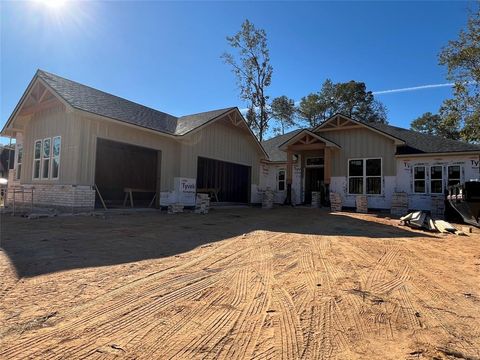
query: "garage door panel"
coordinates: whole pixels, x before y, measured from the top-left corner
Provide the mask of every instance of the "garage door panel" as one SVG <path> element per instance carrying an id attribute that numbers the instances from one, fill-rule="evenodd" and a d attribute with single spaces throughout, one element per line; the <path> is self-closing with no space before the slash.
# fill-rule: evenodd
<path id="1" fill-rule="evenodd" d="M 199 157 L 197 171 L 197 188 L 213 188 L 218 189 L 218 193 L 219 201 L 224 202 L 228 202 L 249 203 L 249 193 L 251 170 L 249 166 L 206 158 Z"/>
<path id="2" fill-rule="evenodd" d="M 156 192 L 157 172 L 157 151 L 155 150 L 109 140 L 103 139 L 97 139 L 95 182 L 105 200 L 112 204 L 123 202 L 124 188 L 129 187 L 129 188 L 150 190 Z M 135 193 L 136 199 L 141 200 L 151 199 L 152 195 L 149 193 Z"/>

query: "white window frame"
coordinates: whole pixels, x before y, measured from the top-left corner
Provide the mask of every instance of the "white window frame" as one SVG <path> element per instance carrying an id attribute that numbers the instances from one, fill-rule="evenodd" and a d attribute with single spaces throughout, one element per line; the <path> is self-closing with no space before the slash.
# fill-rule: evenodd
<path id="1" fill-rule="evenodd" d="M 277 170 L 276 185 L 277 191 L 286 191 L 286 170 L 285 168 L 281 168 Z M 280 173 L 283 172 L 284 172 L 284 180 L 280 180 Z M 280 182 L 282 182 L 284 186 L 283 185 L 283 190 L 280 190 Z"/>
<path id="2" fill-rule="evenodd" d="M 34 139 L 33 154 L 33 160 L 32 175 L 32 179 L 35 180 L 41 180 L 42 162 L 43 143 L 42 139 L 36 139 L 35 141 Z M 35 158 L 36 145 L 39 141 L 40 143 L 40 158 L 38 159 Z M 38 160 L 39 164 L 39 172 L 38 177 L 35 177 L 35 164 Z"/>
<path id="3" fill-rule="evenodd" d="M 42 139 L 37 139 L 34 141 L 33 152 L 32 180 L 58 180 L 60 176 L 61 156 L 62 140 L 62 136 L 55 136 Z M 50 150 L 49 157 L 44 157 L 44 144 L 45 140 L 50 140 Z M 53 146 L 54 142 L 57 137 L 60 141 L 60 145 L 58 157 L 54 155 L 54 150 Z M 53 163 L 55 158 L 59 159 L 58 160 L 58 173 L 56 177 L 53 177 Z M 44 160 L 48 160 L 48 177 L 43 177 Z M 35 155 L 36 145 L 40 141 L 40 158 L 35 160 Z M 39 162 L 39 176 L 35 178 L 35 166 L 36 162 Z"/>
<path id="4" fill-rule="evenodd" d="M 444 174 L 444 167 L 441 165 L 430 165 L 429 170 L 429 186 L 430 194 L 434 194 L 436 195 L 443 194 L 444 192 L 445 187 Z M 433 179 L 432 176 L 432 168 L 434 168 L 435 167 L 440 167 L 442 176 L 441 179 Z M 432 183 L 434 181 L 441 181 L 441 192 L 433 192 L 433 188 Z"/>
<path id="5" fill-rule="evenodd" d="M 451 186 L 449 184 L 451 180 L 458 180 L 458 181 L 459 185 L 461 183 L 462 173 L 462 166 L 460 165 L 449 165 L 447 166 L 446 177 L 446 182 L 447 186 Z M 450 179 L 449 174 L 449 169 L 452 167 L 458 167 L 459 169 L 459 177 L 458 179 L 456 178 Z"/>
<path id="6" fill-rule="evenodd" d="M 308 168 L 320 168 L 324 167 L 324 164 L 318 165 L 309 165 L 307 164 L 309 159 L 315 159 L 319 158 L 324 159 L 324 157 L 320 156 L 310 156 L 305 158 L 305 167 Z"/>
<path id="7" fill-rule="evenodd" d="M 413 178 L 412 187 L 412 193 L 417 194 L 427 194 L 427 183 L 428 179 L 427 174 L 427 170 L 428 166 L 426 165 L 414 165 L 412 168 L 412 180 Z M 415 180 L 415 168 L 421 168 L 423 167 L 424 168 L 424 172 L 425 176 L 423 180 L 424 182 L 424 192 L 416 192 L 415 189 L 415 181 L 423 181 L 421 180 Z"/>
<path id="8" fill-rule="evenodd" d="M 366 158 L 349 158 L 347 161 L 347 187 L 348 195 L 357 195 L 378 196 L 382 196 L 383 192 L 383 157 L 368 157 Z M 366 164 L 368 160 L 380 160 L 381 166 L 381 173 L 379 177 L 378 175 L 372 176 L 367 176 L 366 174 L 367 168 Z M 367 178 L 380 178 L 380 193 L 376 194 L 368 194 L 366 188 L 367 190 Z M 350 161 L 357 161 L 361 160 L 363 164 L 362 172 L 362 176 L 350 176 Z M 350 192 L 350 178 L 363 178 L 362 189 L 362 193 L 360 194 Z"/>
<path id="9" fill-rule="evenodd" d="M 16 180 L 20 180 L 21 176 L 23 159 L 24 155 L 24 151 L 23 144 L 18 144 L 17 142 L 16 147 L 16 163 L 15 178 Z M 20 152 L 22 153 L 22 158 L 20 162 L 19 160 L 19 156 Z M 20 168 L 20 172 L 19 170 Z"/>
<path id="10" fill-rule="evenodd" d="M 45 138 L 42 140 L 41 157 L 41 166 L 40 177 L 42 180 L 46 180 L 50 179 L 51 162 L 52 154 L 52 138 L 48 137 L 49 138 Z M 48 157 L 45 157 L 44 150 L 45 143 L 48 139 L 50 143 L 49 148 L 49 153 Z M 44 177 L 44 165 L 46 160 L 48 160 L 48 170 L 47 168 L 48 173 L 46 177 Z"/>
<path id="11" fill-rule="evenodd" d="M 51 154 L 50 167 L 51 167 L 50 171 L 50 175 L 52 180 L 58 180 L 60 176 L 61 157 L 62 141 L 62 137 L 60 136 L 54 136 L 53 138 L 52 136 L 51 149 Z M 60 146 L 58 156 L 54 156 L 54 142 L 56 138 L 60 139 Z M 55 158 L 58 158 L 58 172 L 56 177 L 53 177 L 53 163 Z"/>

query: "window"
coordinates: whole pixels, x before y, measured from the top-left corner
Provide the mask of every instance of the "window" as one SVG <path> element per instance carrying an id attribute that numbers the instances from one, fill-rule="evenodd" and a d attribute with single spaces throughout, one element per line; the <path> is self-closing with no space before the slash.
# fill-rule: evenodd
<path id="1" fill-rule="evenodd" d="M 461 177 L 460 172 L 461 174 L 461 170 L 459 165 L 454 165 L 456 166 L 448 166 L 448 186 L 450 186 L 460 184 Z"/>
<path id="2" fill-rule="evenodd" d="M 286 173 L 285 169 L 280 169 L 279 171 L 278 169 L 277 180 L 277 190 L 280 191 L 285 191 L 286 187 Z"/>
<path id="3" fill-rule="evenodd" d="M 363 160 L 349 160 L 349 194 L 363 194 Z"/>
<path id="4" fill-rule="evenodd" d="M 430 171 L 430 189 L 431 193 L 440 194 L 444 193 L 443 192 L 443 167 L 441 166 L 431 166 Z"/>
<path id="5" fill-rule="evenodd" d="M 381 158 L 373 158 L 371 159 L 355 159 L 349 160 L 348 173 L 348 190 L 349 194 L 363 194 L 376 195 L 382 193 L 382 162 Z"/>
<path id="6" fill-rule="evenodd" d="M 51 138 L 47 138 L 43 140 L 36 140 L 34 144 L 33 178 L 34 179 L 58 179 L 59 174 L 61 143 L 61 136 Z"/>
<path id="7" fill-rule="evenodd" d="M 306 162 L 305 166 L 308 167 L 320 167 L 324 166 L 324 158 L 322 157 L 308 157 L 310 158 L 306 158 Z"/>
<path id="8" fill-rule="evenodd" d="M 17 161 L 16 178 L 18 181 L 21 177 L 21 174 L 23 158 L 23 146 L 22 144 L 18 144 L 16 145 L 17 149 Z"/>
<path id="9" fill-rule="evenodd" d="M 59 175 L 60 158 L 61 138 L 62 137 L 58 136 L 53 138 L 52 155 L 52 176 L 51 174 L 52 179 L 58 179 Z"/>
<path id="10" fill-rule="evenodd" d="M 366 194 L 381 194 L 381 177 L 382 173 L 381 164 L 381 159 L 366 159 Z"/>
<path id="11" fill-rule="evenodd" d="M 33 177 L 34 179 L 38 179 L 40 178 L 40 174 L 41 156 L 42 142 L 41 140 L 37 140 L 34 144 L 34 154 L 33 173 Z"/>
<path id="12" fill-rule="evenodd" d="M 49 177 L 50 164 L 51 148 L 51 140 L 52 139 L 48 138 L 43 140 L 42 155 L 42 179 L 48 179 Z"/>
<path id="13" fill-rule="evenodd" d="M 415 166 L 413 170 L 414 170 L 414 193 L 425 193 L 426 191 L 426 175 L 425 166 Z"/>

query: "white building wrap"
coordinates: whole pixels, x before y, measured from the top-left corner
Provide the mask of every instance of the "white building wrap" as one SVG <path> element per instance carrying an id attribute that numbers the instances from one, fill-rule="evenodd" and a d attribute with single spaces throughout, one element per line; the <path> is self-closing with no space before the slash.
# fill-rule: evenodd
<path id="1" fill-rule="evenodd" d="M 397 158 L 397 171 L 395 192 L 407 192 L 409 199 L 409 208 L 417 210 L 431 210 L 431 166 L 441 166 L 443 170 L 442 175 L 443 188 L 446 189 L 448 182 L 448 166 L 460 166 L 460 182 L 472 180 L 480 180 L 479 163 L 479 156 L 450 156 L 408 157 Z M 415 166 L 425 167 L 426 171 L 426 180 L 425 193 L 421 194 L 415 193 L 414 188 L 414 179 L 413 170 Z"/>
<path id="2" fill-rule="evenodd" d="M 444 196 L 441 194 L 432 194 L 431 171 L 431 166 L 442 166 L 442 188 L 446 189 L 449 179 L 448 170 L 450 166 L 460 167 L 460 182 L 471 180 L 480 180 L 480 158 L 476 155 L 447 155 L 443 156 L 417 156 L 396 158 L 396 176 L 382 176 L 382 193 L 378 195 L 367 195 L 368 209 L 390 209 L 393 192 L 405 192 L 408 196 L 410 209 L 421 210 L 432 210 L 432 197 Z M 279 171 L 286 169 L 286 164 L 261 164 L 260 186 L 257 190 L 256 202 L 260 202 L 262 193 L 267 187 L 275 191 L 275 203 L 284 203 L 286 191 L 279 191 L 278 176 Z M 348 194 L 346 176 L 331 177 L 330 191 L 339 193 L 342 199 L 342 206 L 354 208 L 356 196 Z M 302 203 L 304 198 L 304 182 L 300 165 L 300 159 L 294 165 L 292 189 L 292 199 L 296 205 Z M 413 170 L 415 166 L 425 167 L 425 192 L 420 194 L 414 192 L 414 185 Z"/>

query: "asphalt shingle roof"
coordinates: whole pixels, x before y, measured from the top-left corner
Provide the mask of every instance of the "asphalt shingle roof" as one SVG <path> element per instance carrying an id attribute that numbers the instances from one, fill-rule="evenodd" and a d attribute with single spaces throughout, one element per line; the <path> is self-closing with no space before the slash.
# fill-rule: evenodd
<path id="1" fill-rule="evenodd" d="M 270 161 L 287 161 L 287 156 L 286 152 L 279 149 L 279 146 L 293 137 L 304 129 L 297 129 L 292 131 L 285 134 L 274 137 L 268 140 L 266 140 L 261 143 L 264 149 L 268 155 Z"/>
<path id="2" fill-rule="evenodd" d="M 393 126 L 384 124 L 367 124 L 378 130 L 402 140 L 407 144 L 397 147 L 397 154 L 410 154 L 433 153 L 463 152 L 476 151 L 480 151 L 480 145 L 470 144 L 462 141 L 447 139 L 437 136 L 424 134 L 416 131 Z"/>
<path id="3" fill-rule="evenodd" d="M 480 152 L 480 145 L 471 144 L 461 141 L 447 139 L 437 136 L 424 134 L 416 131 L 393 126 L 385 124 L 366 124 L 369 126 L 384 133 L 404 141 L 406 144 L 397 147 L 397 154 L 400 155 L 430 153 L 448 153 L 476 151 Z M 286 153 L 278 147 L 299 133 L 303 129 L 297 129 L 286 134 L 278 136 L 262 142 L 262 144 L 271 161 L 286 161 Z"/>
<path id="4" fill-rule="evenodd" d="M 38 69 L 37 73 L 38 77 L 45 81 L 58 95 L 74 108 L 88 112 L 164 133 L 175 135 L 184 135 L 196 128 L 203 125 L 229 111 L 235 109 L 234 107 L 216 110 L 190 115 L 179 117 L 174 116 L 93 88 L 47 72 Z"/>
<path id="5" fill-rule="evenodd" d="M 178 135 L 184 135 L 190 131 L 209 122 L 209 121 L 213 120 L 234 109 L 236 107 L 227 108 L 216 110 L 195 114 L 183 116 L 177 119 L 177 124 L 175 134 Z"/>

